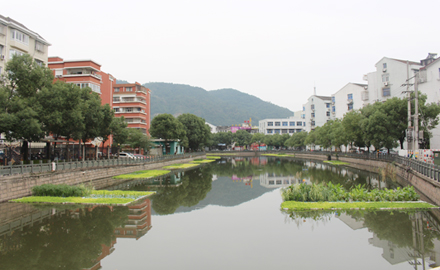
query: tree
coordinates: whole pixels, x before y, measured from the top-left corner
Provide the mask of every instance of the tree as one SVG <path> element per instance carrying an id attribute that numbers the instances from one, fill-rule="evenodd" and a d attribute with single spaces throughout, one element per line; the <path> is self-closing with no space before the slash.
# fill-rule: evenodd
<path id="1" fill-rule="evenodd" d="M 186 133 L 183 124 L 170 114 L 161 114 L 152 119 L 150 130 L 150 135 L 156 138 L 164 139 L 166 144 L 170 140 L 180 140 L 180 144 L 185 147 L 189 146 L 188 145 L 188 141 L 186 137 Z"/>
<path id="2" fill-rule="evenodd" d="M 407 100 L 401 99 L 395 97 L 388 100 L 382 104 L 381 109 L 386 115 L 389 120 L 391 127 L 388 132 L 391 132 L 391 136 L 397 139 L 400 143 L 401 149 L 404 149 L 403 144 L 406 137 L 406 133 L 408 126 L 407 114 L 408 114 L 407 104 Z"/>
<path id="3" fill-rule="evenodd" d="M 129 135 L 128 131 L 127 124 L 123 116 L 119 117 L 114 117 L 110 125 L 111 134 L 113 135 L 113 142 L 117 147 L 118 145 L 118 157 L 119 155 L 119 150 L 120 150 L 119 146 L 127 141 Z"/>
<path id="4" fill-rule="evenodd" d="M 423 138 L 421 141 L 421 147 L 425 149 L 430 148 L 429 142 L 432 137 L 431 130 L 435 128 L 439 124 L 439 120 L 438 116 L 440 113 L 440 105 L 434 103 L 426 104 L 427 96 L 426 94 L 421 94 L 419 91 L 419 130 L 423 131 Z M 412 108 L 412 112 L 414 112 L 416 108 Z M 413 107 L 415 102 L 413 100 Z M 414 93 L 411 95 L 414 96 Z"/>
<path id="5" fill-rule="evenodd" d="M 289 139 L 285 141 L 284 145 L 287 147 L 293 147 L 297 149 L 299 148 L 300 150 L 306 146 L 305 141 L 308 135 L 308 133 L 306 132 L 296 132 L 298 133 L 294 133 Z"/>
<path id="6" fill-rule="evenodd" d="M 264 142 L 264 140 L 266 135 L 265 135 L 261 133 L 257 133 L 253 134 L 251 139 L 251 143 L 257 143 L 262 144 L 260 143 Z"/>
<path id="7" fill-rule="evenodd" d="M 311 149 L 314 149 L 316 144 L 317 144 L 317 130 L 321 129 L 319 128 L 321 127 L 316 127 L 315 129 L 310 131 L 308 134 L 308 135 L 304 142 L 306 144 L 304 145 L 309 145 Z"/>
<path id="8" fill-rule="evenodd" d="M 347 113 L 342 120 L 342 125 L 344 128 L 346 138 L 348 143 L 352 146 L 354 145 L 358 147 L 366 147 L 365 142 L 363 139 L 363 131 L 361 126 L 362 116 L 361 112 L 357 110 L 354 110 Z"/>
<path id="9" fill-rule="evenodd" d="M 0 88 L 0 111 L 0 132 L 5 134 L 7 140 L 22 140 L 22 153 L 25 160 L 28 158 L 28 141 L 37 141 L 44 136 L 43 127 L 38 113 L 40 105 L 37 98 L 39 91 L 45 88 L 50 88 L 53 80 L 52 70 L 37 64 L 30 55 L 25 54 L 21 56 L 14 55 L 11 60 L 7 62 L 4 75 L 2 78 Z"/>
<path id="10" fill-rule="evenodd" d="M 202 146 L 207 146 L 209 141 L 211 132 L 209 126 L 205 124 L 205 120 L 193 114 L 186 113 L 181 115 L 177 117 L 177 120 L 183 124 L 186 134 L 188 141 L 188 147 L 192 150 L 198 150 Z"/>
<path id="11" fill-rule="evenodd" d="M 40 113 L 42 123 L 44 124 L 43 128 L 47 135 L 52 134 L 57 141 L 60 136 L 66 137 L 68 145 L 70 139 L 80 140 L 80 133 L 84 128 L 84 116 L 81 109 L 81 91 L 79 87 L 73 84 L 69 84 L 58 80 L 51 88 L 45 88 L 39 92 L 38 100 L 41 105 L 41 109 Z M 66 147 L 66 156 L 68 160 L 70 156 L 69 151 L 69 147 Z"/>
<path id="12" fill-rule="evenodd" d="M 239 130 L 235 133 L 233 133 L 233 141 L 235 141 L 238 146 L 245 146 L 250 144 L 251 142 L 252 135 L 248 132 L 244 130 Z"/>
<path id="13" fill-rule="evenodd" d="M 136 148 L 149 150 L 152 146 L 152 144 L 149 137 L 140 130 L 135 128 L 128 128 L 128 139 L 127 141 L 131 148 Z"/>

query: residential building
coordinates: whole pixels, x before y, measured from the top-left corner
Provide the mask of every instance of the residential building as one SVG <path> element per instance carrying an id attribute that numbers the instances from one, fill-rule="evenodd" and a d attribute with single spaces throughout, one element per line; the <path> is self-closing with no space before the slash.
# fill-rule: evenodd
<path id="1" fill-rule="evenodd" d="M 306 123 L 305 130 L 309 132 L 317 127 L 322 126 L 327 122 L 332 119 L 331 113 L 332 99 L 330 96 L 321 96 L 313 95 L 309 97 L 309 98 L 307 103 L 303 105 L 303 110 L 302 114 L 304 115 L 305 125 Z"/>
<path id="2" fill-rule="evenodd" d="M 150 99 L 151 91 L 137 82 L 133 84 L 115 84 L 113 87 L 113 107 L 116 117 L 124 116 L 129 128 L 135 128 L 141 130 L 145 134 L 149 134 L 150 122 Z"/>
<path id="3" fill-rule="evenodd" d="M 406 96 L 406 86 L 402 86 L 406 83 L 408 77 L 411 78 L 417 73 L 422 66 L 422 64 L 418 62 L 383 57 L 380 61 L 375 64 L 376 71 L 364 75 L 364 80 L 368 81 L 368 103 L 372 104 L 377 101 L 385 101 L 390 98 L 394 97 L 405 98 Z"/>
<path id="4" fill-rule="evenodd" d="M 209 126 L 212 134 L 218 133 L 217 132 L 217 127 L 216 126 L 211 124 L 207 122 L 204 123 Z"/>
<path id="5" fill-rule="evenodd" d="M 30 54 L 38 64 L 46 66 L 48 61 L 48 48 L 51 44 L 37 33 L 32 31 L 22 24 L 10 18 L 0 15 L 0 74 L 3 72 L 7 61 L 11 59 L 15 55 Z"/>
<path id="6" fill-rule="evenodd" d="M 291 135 L 294 133 L 305 131 L 305 121 L 302 116 L 301 111 L 296 111 L 298 112 L 294 112 L 294 115 L 288 118 L 282 118 L 264 119 L 259 121 L 259 132 L 265 135 L 280 134 L 287 134 Z"/>
<path id="7" fill-rule="evenodd" d="M 364 105 L 364 99 L 368 100 L 368 97 L 365 97 L 368 86 L 367 84 L 349 83 L 331 96 L 331 119 L 342 119 L 346 113 L 355 110 L 361 109 Z M 328 114 L 328 108 L 326 108 L 326 117 Z"/>
<path id="8" fill-rule="evenodd" d="M 418 90 L 422 93 L 427 95 L 427 104 L 432 103 L 440 104 L 440 58 L 435 59 L 436 54 L 429 54 L 427 59 L 420 61 L 423 63 L 428 64 L 420 69 L 418 84 Z M 430 149 L 440 149 L 440 127 L 438 126 L 432 130 L 432 137 L 430 141 Z"/>

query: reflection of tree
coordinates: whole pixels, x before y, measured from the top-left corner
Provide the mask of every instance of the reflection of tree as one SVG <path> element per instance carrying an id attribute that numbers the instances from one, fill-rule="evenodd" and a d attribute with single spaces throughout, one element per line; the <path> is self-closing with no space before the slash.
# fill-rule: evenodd
<path id="1" fill-rule="evenodd" d="M 184 176 L 182 178 L 182 185 L 177 187 L 169 186 L 162 188 L 158 188 L 157 193 L 152 198 L 153 201 L 152 206 L 155 211 L 159 214 L 171 214 L 175 212 L 179 206 L 184 206 L 188 207 L 196 205 L 201 200 L 205 198 L 207 193 L 211 190 L 212 184 L 212 176 L 210 166 L 205 166 L 192 170 L 186 171 Z"/>
<path id="2" fill-rule="evenodd" d="M 67 211 L 68 215 L 55 215 L 46 223 L 35 225 L 24 231 L 16 231 L 11 236 L 15 244 L 14 248 L 10 248 L 7 250 L 0 250 L 0 269 L 6 269 L 10 270 L 17 269 L 78 269 L 93 267 L 94 261 L 100 254 L 102 249 L 101 244 L 110 245 L 113 238 L 113 232 L 115 228 L 121 226 L 126 222 L 128 214 L 128 207 L 116 207 L 112 210 L 107 207 L 98 207 L 90 211 L 87 209 L 80 209 L 75 212 Z"/>

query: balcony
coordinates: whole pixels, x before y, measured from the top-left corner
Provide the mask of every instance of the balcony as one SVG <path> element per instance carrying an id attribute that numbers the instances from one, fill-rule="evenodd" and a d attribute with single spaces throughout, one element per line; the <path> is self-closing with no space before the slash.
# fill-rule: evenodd
<path id="1" fill-rule="evenodd" d="M 118 97 L 114 97 L 113 99 L 113 103 L 132 103 L 136 102 L 141 103 L 146 105 L 147 104 L 145 99 L 132 97 L 121 97 L 123 98 Z"/>

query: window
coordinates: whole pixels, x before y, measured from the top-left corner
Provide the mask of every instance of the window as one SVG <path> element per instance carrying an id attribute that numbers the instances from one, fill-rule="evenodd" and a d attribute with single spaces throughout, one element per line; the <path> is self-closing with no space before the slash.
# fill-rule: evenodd
<path id="1" fill-rule="evenodd" d="M 291 126 L 295 126 L 295 122 L 289 122 L 290 127 Z"/>
<path id="2" fill-rule="evenodd" d="M 391 95 L 390 90 L 390 88 L 383 88 L 382 91 L 383 96 L 386 97 L 390 96 Z"/>
<path id="3" fill-rule="evenodd" d="M 282 129 L 282 134 L 287 134 L 288 129 L 287 131 L 287 129 Z"/>
<path id="4" fill-rule="evenodd" d="M 280 129 L 276 129 L 275 128 L 274 133 L 280 134 Z"/>
<path id="5" fill-rule="evenodd" d="M 295 131 L 295 129 L 289 129 L 289 133 L 294 133 Z"/>
<path id="6" fill-rule="evenodd" d="M 41 67 L 45 66 L 44 65 L 44 62 L 40 60 L 36 59 L 33 61 L 37 62 L 35 63 Z"/>
<path id="7" fill-rule="evenodd" d="M 4 49 L 3 45 L 0 45 L 0 56 L 3 55 L 3 47 Z"/>
<path id="8" fill-rule="evenodd" d="M 389 74 L 383 74 L 382 77 L 382 82 L 389 82 Z"/>
<path id="9" fill-rule="evenodd" d="M 119 102 L 120 101 L 120 97 L 113 97 L 113 102 Z"/>
<path id="10" fill-rule="evenodd" d="M 37 41 L 35 43 L 35 49 L 40 52 L 44 52 L 44 45 L 41 43 Z"/>
<path id="11" fill-rule="evenodd" d="M 303 111 L 305 111 L 305 106 L 303 106 Z"/>
<path id="12" fill-rule="evenodd" d="M 335 112 L 335 106 L 332 106 L 332 112 Z"/>
<path id="13" fill-rule="evenodd" d="M 12 49 L 10 49 L 9 52 L 10 53 L 9 58 L 12 59 L 14 55 L 20 56 L 25 54 L 24 53 L 20 51 Z"/>
<path id="14" fill-rule="evenodd" d="M 114 92 L 119 92 L 120 90 L 120 88 L 114 88 Z"/>
<path id="15" fill-rule="evenodd" d="M 282 122 L 282 126 L 288 126 L 288 122 Z"/>
<path id="16" fill-rule="evenodd" d="M 0 24 L 0 33 L 1 35 L 5 35 L 5 32 L 6 26 L 2 24 Z"/>
<path id="17" fill-rule="evenodd" d="M 129 107 L 125 108 L 125 111 L 123 112 L 133 112 L 133 108 Z"/>
<path id="18" fill-rule="evenodd" d="M 315 126 L 315 121 L 312 121 L 311 124 L 311 126 Z"/>
<path id="19" fill-rule="evenodd" d="M 330 116 L 330 111 L 327 111 L 326 114 L 326 116 Z"/>
<path id="20" fill-rule="evenodd" d="M 353 94 L 348 94 L 347 96 L 348 100 L 353 100 Z"/>
<path id="21" fill-rule="evenodd" d="M 275 126 L 280 126 L 280 122 L 275 122 Z"/>
<path id="22" fill-rule="evenodd" d="M 302 132 L 302 129 L 296 129 L 296 131 L 297 133 Z"/>
<path id="23" fill-rule="evenodd" d="M 19 41 L 27 45 L 29 44 L 29 36 L 17 30 L 12 29 L 11 32 L 11 37 L 14 41 L 15 40 Z"/>
<path id="24" fill-rule="evenodd" d="M 348 104 L 348 111 L 349 111 L 353 110 L 353 104 Z"/>
<path id="25" fill-rule="evenodd" d="M 276 184 L 278 185 L 282 184 L 282 180 L 276 180 Z"/>
<path id="26" fill-rule="evenodd" d="M 305 114 L 302 114 L 301 117 L 303 119 L 305 119 Z"/>
<path id="27" fill-rule="evenodd" d="M 113 108 L 114 110 L 114 112 L 120 112 L 120 109 L 118 108 Z"/>
<path id="28" fill-rule="evenodd" d="M 297 126 L 302 126 L 302 122 L 298 121 L 297 124 Z"/>
<path id="29" fill-rule="evenodd" d="M 306 126 L 306 122 L 303 122 L 303 126 L 305 127 Z"/>
<path id="30" fill-rule="evenodd" d="M 326 108 L 330 108 L 330 103 L 326 103 Z"/>
<path id="31" fill-rule="evenodd" d="M 275 181 L 274 183 L 274 180 L 270 180 L 269 183 L 269 185 L 274 185 Z"/>
<path id="32" fill-rule="evenodd" d="M 386 69 L 387 67 L 387 63 L 383 63 L 383 68 Z"/>
<path id="33" fill-rule="evenodd" d="M 132 90 L 132 87 L 126 87 L 126 91 L 129 92 L 133 91 Z"/>
<path id="34" fill-rule="evenodd" d="M 268 122 L 268 126 L 273 126 L 273 122 Z"/>
<path id="35" fill-rule="evenodd" d="M 315 113 L 311 113 L 311 117 L 314 118 L 315 117 Z"/>
<path id="36" fill-rule="evenodd" d="M 334 103 L 335 101 L 335 97 L 333 97 L 335 96 L 331 97 L 332 102 Z"/>
<path id="37" fill-rule="evenodd" d="M 274 133 L 273 132 L 273 130 L 271 129 L 267 129 L 267 133 L 270 134 Z"/>
<path id="38" fill-rule="evenodd" d="M 316 109 L 315 108 L 314 104 L 312 104 L 311 107 L 312 110 Z"/>

